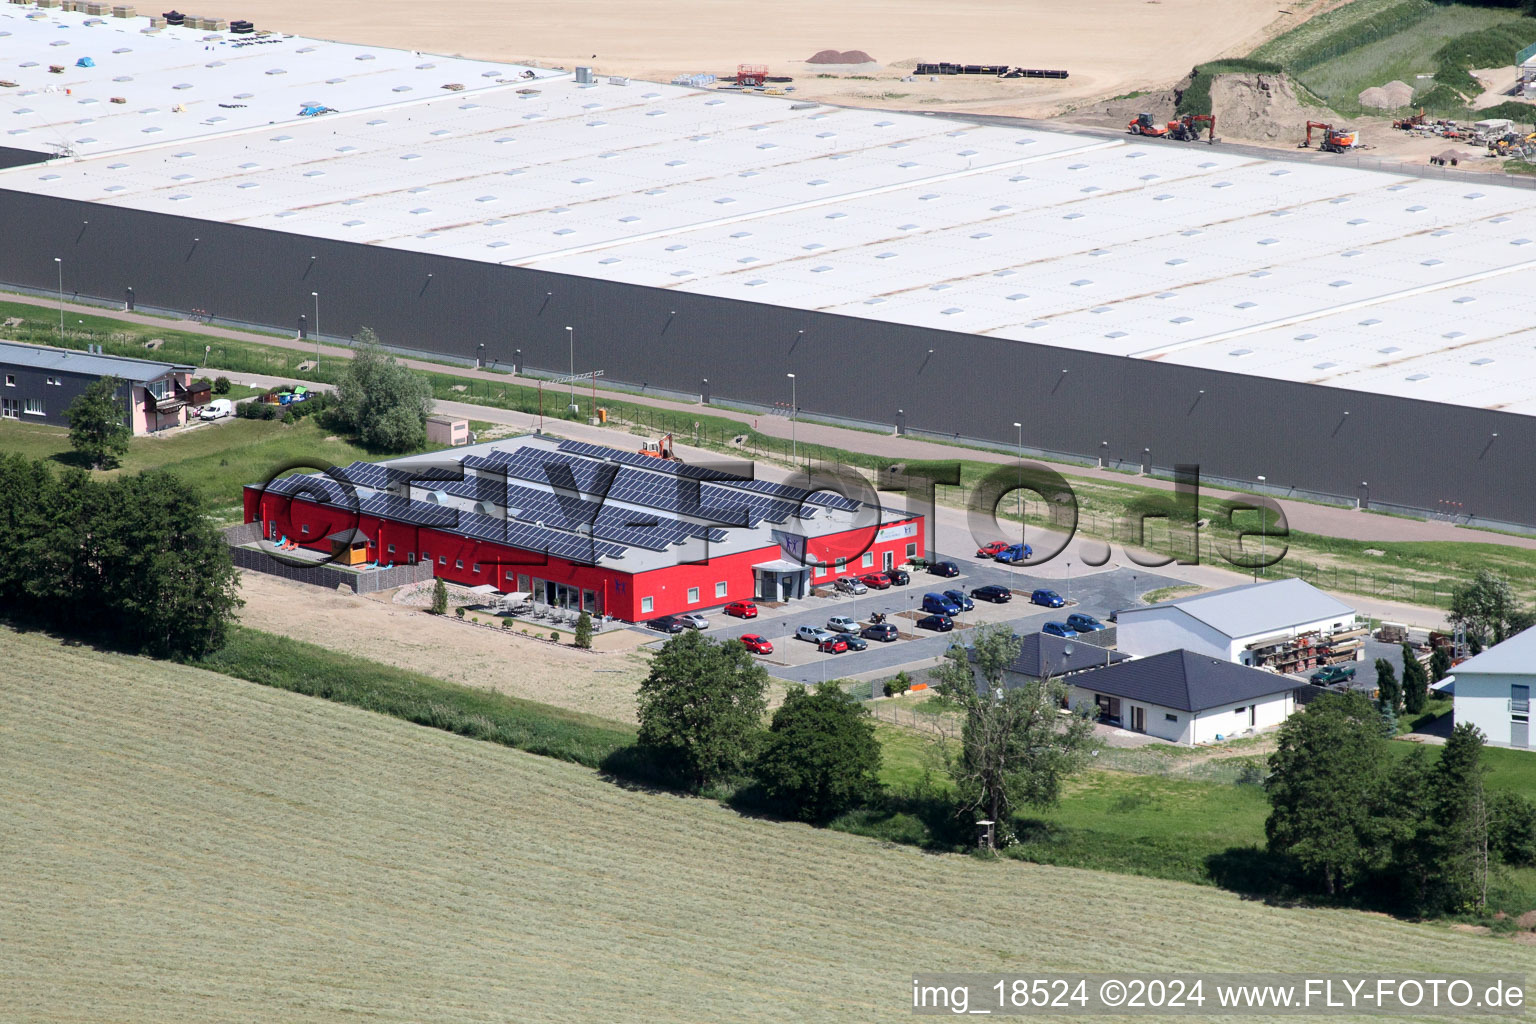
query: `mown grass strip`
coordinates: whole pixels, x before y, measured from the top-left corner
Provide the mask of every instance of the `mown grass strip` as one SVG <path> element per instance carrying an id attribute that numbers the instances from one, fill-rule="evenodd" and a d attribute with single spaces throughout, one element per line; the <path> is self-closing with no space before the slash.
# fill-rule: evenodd
<path id="1" fill-rule="evenodd" d="M 344 704 L 448 732 L 594 768 L 612 768 L 615 760 L 629 756 L 637 731 L 619 723 L 486 690 L 455 684 L 250 628 L 236 626 L 225 648 L 194 663 L 199 667 L 263 685 Z"/>

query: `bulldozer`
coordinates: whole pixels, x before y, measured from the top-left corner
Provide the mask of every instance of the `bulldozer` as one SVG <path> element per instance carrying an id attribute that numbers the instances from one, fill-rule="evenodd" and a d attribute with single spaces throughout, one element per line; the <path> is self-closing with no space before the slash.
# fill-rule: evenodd
<path id="1" fill-rule="evenodd" d="M 1312 142 L 1313 129 L 1318 129 L 1321 135 L 1318 146 L 1321 151 L 1335 153 L 1342 153 L 1351 148 L 1358 146 L 1358 133 L 1349 129 L 1336 129 L 1330 124 L 1308 120 L 1306 124 L 1306 138 L 1297 148 L 1309 148 Z"/>
<path id="2" fill-rule="evenodd" d="M 1143 112 L 1128 124 L 1128 131 L 1134 135 L 1141 135 L 1153 137 L 1161 137 L 1167 134 L 1168 129 L 1155 123 L 1150 112 Z"/>
<path id="3" fill-rule="evenodd" d="M 672 433 L 667 433 L 658 440 L 654 441 L 648 440 L 642 442 L 642 447 L 637 454 L 654 457 L 667 461 L 681 462 L 680 457 L 676 455 L 673 446 L 673 437 Z"/>
<path id="4" fill-rule="evenodd" d="M 1202 132 L 1200 125 L 1207 124 L 1208 144 L 1214 144 L 1215 136 L 1216 118 L 1214 114 L 1184 114 L 1167 123 L 1166 138 L 1178 141 L 1198 141 Z"/>

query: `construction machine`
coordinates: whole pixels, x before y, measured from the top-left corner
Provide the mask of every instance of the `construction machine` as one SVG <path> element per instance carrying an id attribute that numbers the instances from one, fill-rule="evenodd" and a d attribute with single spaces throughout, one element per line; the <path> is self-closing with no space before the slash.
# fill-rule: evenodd
<path id="1" fill-rule="evenodd" d="M 1167 138 L 1178 141 L 1198 141 L 1202 132 L 1199 126 L 1203 124 L 1207 125 L 1207 144 L 1214 144 L 1215 137 L 1216 118 L 1214 114 L 1183 114 L 1167 124 Z"/>
<path id="2" fill-rule="evenodd" d="M 1406 130 L 1410 131 L 1418 128 L 1425 127 L 1427 123 L 1425 113 L 1422 107 L 1417 114 L 1407 118 L 1393 120 L 1392 128 L 1399 130 Z"/>
<path id="3" fill-rule="evenodd" d="M 1330 124 L 1308 120 L 1306 124 L 1306 139 L 1298 148 L 1309 148 L 1312 142 L 1313 129 L 1318 129 L 1321 136 L 1318 146 L 1322 152 L 1342 153 L 1358 145 L 1358 133 L 1349 129 L 1336 129 Z"/>
<path id="4" fill-rule="evenodd" d="M 646 440 L 642 442 L 642 447 L 637 454 L 655 457 L 667 461 L 682 461 L 675 453 L 673 445 L 673 436 L 670 432 L 655 441 Z"/>
<path id="5" fill-rule="evenodd" d="M 1156 124 L 1149 112 L 1143 112 L 1128 124 L 1128 131 L 1134 135 L 1142 135 L 1154 137 L 1162 137 L 1168 132 L 1166 127 Z"/>

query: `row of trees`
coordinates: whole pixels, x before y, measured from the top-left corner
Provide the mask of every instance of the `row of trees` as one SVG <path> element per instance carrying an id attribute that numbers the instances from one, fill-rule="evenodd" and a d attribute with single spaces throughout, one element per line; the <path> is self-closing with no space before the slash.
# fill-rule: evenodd
<path id="1" fill-rule="evenodd" d="M 0 605 L 13 620 L 31 622 L 71 635 L 102 640 L 116 646 L 164 657 L 196 657 L 223 646 L 231 614 L 238 605 L 236 576 L 226 545 L 206 517 L 199 496 L 178 477 L 159 471 L 98 481 L 77 468 L 55 475 L 45 463 L 12 454 L 0 456 Z"/>
<path id="2" fill-rule="evenodd" d="M 789 816 L 808 821 L 824 821 L 879 797 L 880 749 L 869 714 L 833 682 L 811 691 L 791 691 L 764 732 L 768 675 L 740 642 L 717 643 L 691 630 L 663 645 L 638 693 L 641 747 L 655 764 L 693 792 L 748 779 L 758 782 L 767 798 Z"/>
<path id="3" fill-rule="evenodd" d="M 1458 725 L 1435 761 L 1421 745 L 1395 760 L 1380 727 L 1380 711 L 1363 694 L 1325 693 L 1282 725 L 1265 786 L 1272 809 L 1265 826 L 1269 849 L 1290 865 L 1299 888 L 1426 916 L 1486 909 L 1490 874 L 1498 864 L 1525 865 L 1536 863 L 1536 805 L 1515 793 L 1486 791 L 1481 756 L 1485 738 L 1471 724 Z"/>
<path id="4" fill-rule="evenodd" d="M 880 749 L 868 711 L 833 682 L 809 691 L 792 691 L 763 731 L 768 675 L 739 642 L 717 643 L 690 631 L 665 644 L 638 692 L 641 749 L 673 779 L 695 792 L 750 780 L 783 814 L 809 821 L 824 821 L 880 799 Z M 963 648 L 955 647 L 935 674 L 938 695 L 962 711 L 958 742 L 944 751 L 945 768 L 955 783 L 953 814 L 968 821 L 983 818 L 1005 824 L 1024 806 L 1048 806 L 1058 802 L 1064 778 L 1083 767 L 1095 746 L 1091 718 L 1080 714 L 1061 721 L 1062 686 L 1050 680 L 1010 689 L 1003 686 L 1003 670 L 1017 658 L 1020 640 L 1006 625 L 980 627 L 973 633 L 974 665 Z"/>

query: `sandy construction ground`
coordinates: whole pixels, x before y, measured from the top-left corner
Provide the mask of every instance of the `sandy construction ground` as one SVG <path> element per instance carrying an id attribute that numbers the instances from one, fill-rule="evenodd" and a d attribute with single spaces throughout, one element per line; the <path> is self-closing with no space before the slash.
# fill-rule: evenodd
<path id="1" fill-rule="evenodd" d="M 794 76 L 795 95 L 860 105 L 906 107 L 920 104 L 993 113 L 1047 116 L 1091 99 L 1174 84 L 1197 62 L 1245 50 L 1327 4 L 1260 0 L 964 0 L 938 5 L 917 0 L 780 0 L 772 5 L 748 0 L 677 0 L 661 5 L 634 0 L 479 0 L 427 5 L 391 0 L 338 0 L 318 6 L 302 0 L 246 0 L 212 13 L 251 19 L 260 27 L 331 39 L 490 59 L 529 60 L 556 66 L 592 65 L 600 74 L 666 81 L 678 73 L 733 73 L 738 63 L 767 63 L 771 74 Z M 958 77 L 901 82 L 917 59 L 1064 69 L 1072 76 L 1061 82 Z M 882 66 L 872 81 L 841 75 L 821 79 L 805 58 L 824 48 L 866 51 Z"/>
<path id="2" fill-rule="evenodd" d="M 491 688 L 507 694 L 624 722 L 636 721 L 634 691 L 647 672 L 648 657 L 633 650 L 587 653 L 465 625 L 380 601 L 285 581 L 260 572 L 241 572 L 241 595 L 246 602 L 239 615 L 244 625 L 458 683 Z"/>

